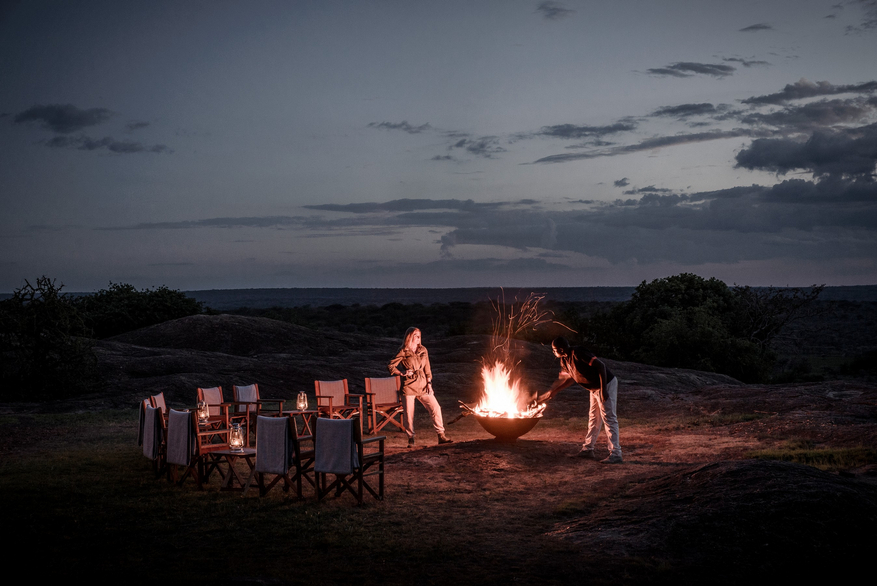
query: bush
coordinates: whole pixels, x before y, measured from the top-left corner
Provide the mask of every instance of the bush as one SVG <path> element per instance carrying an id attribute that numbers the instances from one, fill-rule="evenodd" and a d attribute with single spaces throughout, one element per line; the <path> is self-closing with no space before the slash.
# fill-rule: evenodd
<path id="1" fill-rule="evenodd" d="M 0 302 L 0 381 L 3 400 L 34 400 L 68 397 L 95 390 L 101 385 L 96 358 L 90 341 L 85 337 L 89 332 L 71 297 L 60 293 L 64 285 L 56 286 L 54 281 L 44 276 L 37 279 L 35 287 L 26 281 L 24 286 L 14 292 L 12 298 Z"/>
<path id="2" fill-rule="evenodd" d="M 717 278 L 705 279 L 690 272 L 639 284 L 630 301 L 618 305 L 609 313 L 596 316 L 588 323 L 589 339 L 604 355 L 661 366 L 685 368 L 724 373 L 746 382 L 757 382 L 767 379 L 776 356 L 769 346 L 785 325 L 807 314 L 822 288 L 788 289 L 738 287 L 730 288 Z"/>
<path id="3" fill-rule="evenodd" d="M 108 289 L 103 289 L 92 295 L 79 297 L 76 301 L 77 308 L 81 311 L 87 327 L 92 330 L 94 336 L 101 339 L 167 321 L 201 313 L 204 304 L 188 297 L 183 292 L 162 286 L 155 289 L 144 289 L 139 291 L 129 284 L 110 284 Z"/>

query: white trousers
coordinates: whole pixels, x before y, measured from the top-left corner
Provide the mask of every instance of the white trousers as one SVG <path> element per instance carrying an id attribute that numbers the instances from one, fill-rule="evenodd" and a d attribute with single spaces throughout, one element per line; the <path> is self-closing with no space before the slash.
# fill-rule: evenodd
<path id="1" fill-rule="evenodd" d="M 425 394 L 421 395 L 403 395 L 404 401 L 404 424 L 407 435 L 411 438 L 415 437 L 414 426 L 414 413 L 415 399 L 419 400 L 422 405 L 426 408 L 432 420 L 434 428 L 437 434 L 443 435 L 445 430 L 443 424 L 441 409 L 434 395 L 430 394 Z"/>
<path id="2" fill-rule="evenodd" d="M 602 399 L 599 390 L 590 392 L 590 404 L 588 429 L 583 447 L 587 449 L 594 449 L 603 423 L 606 425 L 607 433 L 608 447 L 612 455 L 622 456 L 622 452 L 619 439 L 619 430 L 616 411 L 618 380 L 616 376 L 604 388 L 604 395 Z"/>

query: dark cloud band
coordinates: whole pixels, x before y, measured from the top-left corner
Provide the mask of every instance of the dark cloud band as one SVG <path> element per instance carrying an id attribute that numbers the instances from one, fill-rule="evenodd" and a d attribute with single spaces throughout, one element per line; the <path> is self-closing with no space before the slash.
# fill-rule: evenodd
<path id="1" fill-rule="evenodd" d="M 40 122 L 44 128 L 60 134 L 66 134 L 81 130 L 85 128 L 98 125 L 109 119 L 112 114 L 108 109 L 103 108 L 81 109 L 71 104 L 52 104 L 48 105 L 36 105 L 16 115 L 14 119 L 14 123 Z"/>

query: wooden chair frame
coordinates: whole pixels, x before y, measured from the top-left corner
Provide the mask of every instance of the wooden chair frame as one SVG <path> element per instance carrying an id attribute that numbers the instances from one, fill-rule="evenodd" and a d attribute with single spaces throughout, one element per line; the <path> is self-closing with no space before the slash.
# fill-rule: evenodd
<path id="1" fill-rule="evenodd" d="M 339 419 L 351 419 L 355 417 L 359 418 L 360 435 L 362 431 L 362 419 L 365 414 L 363 401 L 366 395 L 350 393 L 347 379 L 331 381 L 315 380 L 315 390 L 318 415 Z M 337 390 L 334 394 L 330 392 L 333 387 Z M 343 393 L 337 392 L 343 385 Z"/>
<path id="2" fill-rule="evenodd" d="M 358 504 L 363 504 L 364 489 L 377 500 L 383 500 L 385 484 L 384 451 L 386 436 L 376 436 L 365 439 L 362 438 L 361 425 L 352 424 L 353 434 L 352 440 L 357 450 L 358 464 L 351 474 L 331 474 L 336 478 L 328 484 L 328 476 L 332 473 L 315 472 L 317 500 L 320 501 L 331 492 L 335 492 L 336 498 L 346 491 L 350 492 L 356 499 Z M 367 481 L 366 477 L 378 475 L 378 487 L 376 491 Z M 314 443 L 316 451 L 319 440 L 319 434 L 315 432 Z"/>
<path id="3" fill-rule="evenodd" d="M 145 399 L 140 403 L 138 445 L 143 447 L 144 455 L 152 459 L 155 476 L 158 478 L 166 471 L 166 451 L 167 447 L 166 443 L 167 433 L 166 421 L 158 408 L 152 407 L 149 399 Z M 147 422 L 147 409 L 155 410 L 157 417 L 155 417 L 156 428 L 153 431 L 153 446 L 144 446 L 144 442 L 147 442 L 146 428 Z M 147 450 L 155 453 L 153 458 L 153 454 L 147 454 Z M 157 441 L 158 447 L 154 445 Z"/>
<path id="4" fill-rule="evenodd" d="M 306 480 L 311 486 L 316 487 L 313 468 L 315 456 L 314 448 L 304 449 L 302 442 L 313 442 L 313 436 L 309 435 L 299 436 L 294 419 L 289 416 L 282 415 L 277 417 L 285 419 L 288 438 L 292 449 L 290 465 L 284 474 L 274 473 L 274 477 L 271 481 L 266 483 L 266 474 L 273 474 L 269 472 L 259 471 L 258 448 L 260 439 L 257 425 L 257 446 L 256 469 L 250 480 L 255 477 L 260 496 L 264 496 L 277 484 L 282 481 L 282 488 L 285 493 L 294 488 L 296 495 L 299 499 L 303 498 L 302 479 Z M 245 494 L 249 488 L 249 481 L 244 490 Z M 295 470 L 294 474 L 290 477 L 290 470 Z M 263 420 L 269 418 L 258 416 Z"/>
<path id="5" fill-rule="evenodd" d="M 401 385 L 401 377 L 396 375 L 392 377 L 378 378 L 369 377 L 365 378 L 365 384 L 368 413 L 369 414 L 368 431 L 372 434 L 377 433 L 389 424 L 394 425 L 404 432 L 404 425 L 402 419 L 404 412 L 404 404 L 400 393 Z M 386 384 L 391 379 L 395 380 L 395 401 L 387 401 L 385 391 L 377 392 L 378 385 Z"/>
<path id="6" fill-rule="evenodd" d="M 168 418 L 168 410 L 163 392 L 161 392 L 156 395 L 149 396 L 150 405 L 154 408 L 160 409 L 164 420 L 166 425 Z"/>
<path id="7" fill-rule="evenodd" d="M 245 427 L 246 431 L 245 435 L 246 441 L 246 445 L 250 446 L 250 428 L 255 432 L 257 421 L 257 417 L 262 413 L 263 405 L 277 404 L 277 415 L 281 414 L 284 400 L 280 399 L 261 399 L 259 386 L 256 382 L 249 385 L 233 385 L 233 395 L 234 399 L 233 404 L 235 408 L 230 415 L 230 423 L 241 422 Z M 249 387 L 254 387 L 256 399 L 255 401 L 248 401 L 241 400 L 240 390 Z"/>
<path id="8" fill-rule="evenodd" d="M 198 416 L 196 411 L 186 411 L 190 419 L 187 430 L 193 437 L 193 451 L 187 464 L 167 462 L 168 481 L 181 486 L 187 477 L 191 474 L 199 489 L 203 489 L 211 474 L 215 471 L 224 479 L 226 474 L 219 466 L 225 461 L 214 453 L 228 449 L 229 428 L 200 430 L 198 424 Z M 225 435 L 225 442 L 215 442 L 215 437 Z M 181 465 L 185 467 L 180 475 L 178 469 Z M 167 437 L 170 438 L 170 424 Z"/>

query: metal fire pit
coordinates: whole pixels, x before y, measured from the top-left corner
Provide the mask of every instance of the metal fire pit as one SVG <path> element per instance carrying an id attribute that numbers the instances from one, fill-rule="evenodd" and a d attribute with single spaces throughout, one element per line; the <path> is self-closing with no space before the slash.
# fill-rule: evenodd
<path id="1" fill-rule="evenodd" d="M 497 441 L 513 442 L 518 438 L 531 430 L 542 417 L 518 418 L 488 417 L 487 416 L 475 415 L 476 419 L 479 423 L 487 432 L 496 437 Z"/>

